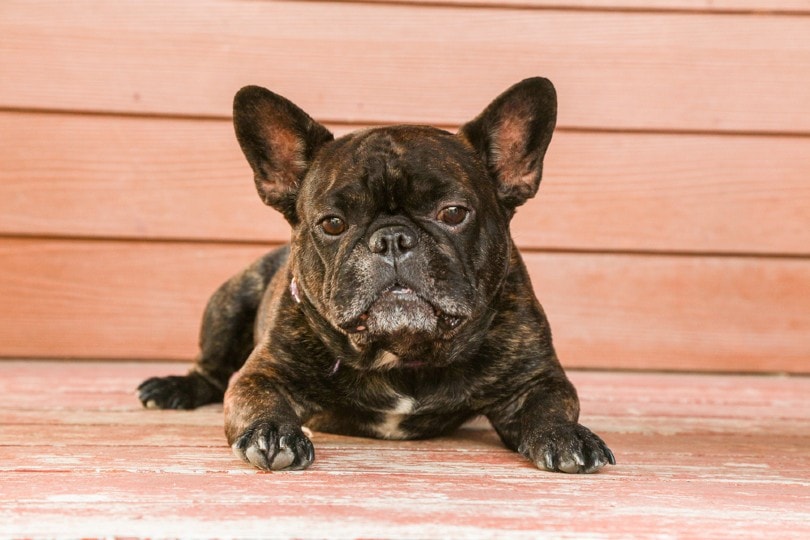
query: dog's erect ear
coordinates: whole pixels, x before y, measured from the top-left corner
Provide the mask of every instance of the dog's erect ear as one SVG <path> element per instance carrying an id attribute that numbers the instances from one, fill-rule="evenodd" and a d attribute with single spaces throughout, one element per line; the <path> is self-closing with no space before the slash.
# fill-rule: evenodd
<path id="1" fill-rule="evenodd" d="M 541 179 L 543 159 L 552 136 L 556 121 L 557 102 L 555 89 L 548 79 L 536 77 L 524 80 L 510 88 L 498 97 L 476 118 L 462 127 L 459 132 L 479 153 L 497 183 L 498 195 L 503 205 L 511 210 L 535 195 Z"/>
<path id="2" fill-rule="evenodd" d="M 280 211 L 291 224 L 296 224 L 298 220 L 295 209 L 298 190 L 315 154 L 320 147 L 334 138 L 330 132 L 290 101 L 264 88 L 256 86 L 248 86 L 241 89 L 234 97 L 233 118 L 236 135 L 243 152 L 254 172 L 254 178 L 258 192 L 264 203 Z"/>

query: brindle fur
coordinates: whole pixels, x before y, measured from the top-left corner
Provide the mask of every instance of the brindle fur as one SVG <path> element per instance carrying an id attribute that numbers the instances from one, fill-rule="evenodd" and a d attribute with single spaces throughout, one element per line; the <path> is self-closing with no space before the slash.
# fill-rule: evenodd
<path id="1" fill-rule="evenodd" d="M 237 456 L 263 469 L 302 469 L 314 460 L 314 449 L 301 428 L 369 437 L 422 438 L 446 434 L 476 415 L 486 415 L 506 446 L 531 459 L 538 467 L 562 472 L 592 472 L 616 460 L 602 440 L 578 423 L 579 405 L 575 389 L 567 379 L 553 349 L 550 329 L 519 253 L 509 236 L 508 225 L 516 207 L 535 194 L 557 113 L 553 86 L 546 79 L 528 79 L 508 90 L 456 135 L 429 127 L 397 126 L 358 132 L 334 141 L 329 132 L 284 98 L 253 86 L 242 90 L 235 99 L 235 127 L 263 201 L 283 213 L 293 228 L 291 245 L 270 253 L 224 284 L 209 301 L 202 324 L 199 358 L 187 376 L 147 379 L 139 389 L 143 404 L 161 408 L 191 408 L 225 399 L 225 433 Z M 417 288 L 432 301 L 436 314 L 426 313 L 426 327 L 392 335 L 363 326 L 376 295 L 393 281 Z M 469 223 L 452 230 L 428 219 L 437 201 L 455 201 L 454 196 L 475 209 Z M 401 230 L 418 246 L 410 258 L 388 246 L 382 256 L 365 248 L 375 230 Z M 316 219 L 325 209 L 338 208 L 354 228 L 337 239 L 318 234 Z M 393 258 L 388 265 L 378 263 L 381 256 Z"/>

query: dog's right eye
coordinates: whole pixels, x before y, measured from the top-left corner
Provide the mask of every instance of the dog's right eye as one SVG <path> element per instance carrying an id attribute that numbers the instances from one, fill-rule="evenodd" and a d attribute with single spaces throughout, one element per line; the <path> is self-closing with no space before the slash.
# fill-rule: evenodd
<path id="1" fill-rule="evenodd" d="M 338 217 L 334 216 L 329 217 L 325 218 L 320 222 L 321 227 L 325 233 L 332 236 L 336 236 L 342 234 L 346 229 L 346 224 L 344 220 Z"/>
<path id="2" fill-rule="evenodd" d="M 439 211 L 437 218 L 444 223 L 451 226 L 455 226 L 459 225 L 466 220 L 466 219 L 470 211 L 465 208 L 460 206 L 448 206 Z"/>

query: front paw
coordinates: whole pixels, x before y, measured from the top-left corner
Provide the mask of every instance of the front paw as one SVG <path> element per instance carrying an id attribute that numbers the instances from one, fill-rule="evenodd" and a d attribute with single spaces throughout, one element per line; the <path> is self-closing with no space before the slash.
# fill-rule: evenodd
<path id="1" fill-rule="evenodd" d="M 171 409 L 193 409 L 206 404 L 222 401 L 223 392 L 197 374 L 193 373 L 185 376 L 153 377 L 143 382 L 137 389 L 139 399 L 146 408 Z"/>
<path id="2" fill-rule="evenodd" d="M 607 464 L 615 465 L 615 458 L 612 452 L 600 438 L 584 426 L 572 422 L 562 423 L 536 429 L 528 435 L 518 449 L 521 454 L 533 461 L 538 468 L 549 470 L 570 473 L 593 473 Z"/>
<path id="3" fill-rule="evenodd" d="M 236 439 L 232 446 L 232 450 L 236 456 L 260 469 L 269 470 L 298 470 L 307 468 L 314 460 L 314 449 L 311 441 L 299 427 L 281 427 L 269 422 L 261 421 L 255 423 Z"/>

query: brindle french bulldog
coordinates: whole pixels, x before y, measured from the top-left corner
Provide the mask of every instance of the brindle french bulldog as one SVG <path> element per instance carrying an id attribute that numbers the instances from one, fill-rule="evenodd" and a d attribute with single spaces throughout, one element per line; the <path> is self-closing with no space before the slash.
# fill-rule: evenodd
<path id="1" fill-rule="evenodd" d="M 395 126 L 357 131 L 338 139 L 289 100 L 261 87 L 248 86 L 234 97 L 234 127 L 263 202 L 281 212 L 292 227 L 291 244 L 268 254 L 218 288 L 204 313 L 199 356 L 188 375 L 148 379 L 139 388 L 139 399 L 148 407 L 186 409 L 224 400 L 226 436 L 236 455 L 260 469 L 306 469 L 314 460 L 314 449 L 302 426 L 325 432 L 394 439 L 426 438 L 446 434 L 476 415 L 486 415 L 505 444 L 548 471 L 593 472 L 616 460 L 602 439 L 578 423 L 579 401 L 555 354 L 548 322 L 534 294 L 526 268 L 510 236 L 510 221 L 516 208 L 535 195 L 541 179 L 542 163 L 556 122 L 556 93 L 548 79 L 530 78 L 508 89 L 456 134 L 425 126 Z"/>

